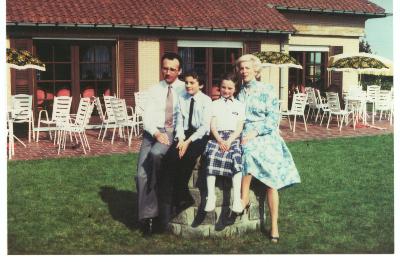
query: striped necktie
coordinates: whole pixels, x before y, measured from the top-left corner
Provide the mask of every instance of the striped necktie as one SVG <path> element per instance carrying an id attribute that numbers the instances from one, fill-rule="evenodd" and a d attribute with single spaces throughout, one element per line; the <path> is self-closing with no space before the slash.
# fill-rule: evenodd
<path id="1" fill-rule="evenodd" d="M 168 86 L 168 91 L 166 99 L 165 119 L 165 127 L 168 128 L 172 127 L 173 125 L 173 99 L 172 86 Z"/>

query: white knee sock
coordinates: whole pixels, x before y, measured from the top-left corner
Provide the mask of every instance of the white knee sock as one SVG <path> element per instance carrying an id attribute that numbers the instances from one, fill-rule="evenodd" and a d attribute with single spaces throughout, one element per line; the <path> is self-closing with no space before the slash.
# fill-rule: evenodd
<path id="1" fill-rule="evenodd" d="M 212 175 L 208 175 L 207 178 L 207 186 L 208 194 L 208 198 L 213 198 L 215 195 L 215 186 L 216 176 Z"/>
<path id="2" fill-rule="evenodd" d="M 241 187 L 242 173 L 240 172 L 234 175 L 232 179 L 233 191 L 233 210 L 236 212 L 240 212 L 242 208 L 241 199 L 241 194 L 240 196 L 241 191 Z"/>

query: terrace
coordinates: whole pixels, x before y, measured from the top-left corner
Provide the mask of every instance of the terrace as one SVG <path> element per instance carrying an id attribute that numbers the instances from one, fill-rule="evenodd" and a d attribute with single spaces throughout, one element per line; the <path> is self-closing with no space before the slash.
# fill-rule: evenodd
<path id="1" fill-rule="evenodd" d="M 21 139 L 28 147 L 25 148 L 15 140 L 15 155 L 12 160 L 29 160 L 79 156 L 90 156 L 105 155 L 117 153 L 135 153 L 139 152 L 141 141 L 141 137 L 134 137 L 130 148 L 126 142 L 119 138 L 115 139 L 114 144 L 111 144 L 111 131 L 108 132 L 108 136 L 103 143 L 97 139 L 98 129 L 87 130 L 87 134 L 91 150 L 87 155 L 84 155 L 82 148 L 77 146 L 72 147 L 71 144 L 67 145 L 66 150 L 57 155 L 57 147 L 49 139 L 47 133 L 41 132 L 39 143 L 33 142 L 28 143 L 26 130 L 16 130 L 17 137 Z M 326 130 L 326 124 L 320 125 L 309 120 L 307 124 L 308 132 L 305 132 L 304 126 L 302 125 L 301 121 L 296 124 L 296 131 L 294 134 L 289 128 L 289 124 L 287 120 L 282 120 L 280 125 L 281 135 L 286 142 L 313 140 L 321 140 L 333 138 L 344 137 L 372 136 L 376 135 L 389 134 L 393 133 L 393 125 L 390 125 L 388 120 L 375 120 L 375 125 L 386 129 L 381 130 L 368 127 L 356 128 L 354 131 L 351 125 L 343 127 L 341 133 L 334 120 Z M 18 128 L 18 123 L 14 125 Z"/>

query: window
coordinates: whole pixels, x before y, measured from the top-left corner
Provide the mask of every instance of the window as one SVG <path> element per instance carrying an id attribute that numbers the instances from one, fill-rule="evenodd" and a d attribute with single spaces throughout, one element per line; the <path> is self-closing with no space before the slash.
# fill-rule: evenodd
<path id="1" fill-rule="evenodd" d="M 326 70 L 327 66 L 328 52 L 300 52 L 296 51 L 288 53 L 297 60 L 303 66 L 303 70 L 295 69 L 289 69 L 289 87 L 302 85 L 304 86 L 317 88 L 321 90 L 325 90 L 327 83 L 327 75 Z"/>
<path id="2" fill-rule="evenodd" d="M 198 74 L 202 74 L 205 78 L 205 87 L 203 90 L 206 94 L 210 94 L 212 86 L 219 86 L 220 77 L 225 73 L 229 72 L 233 72 L 235 64 L 236 59 L 242 54 L 242 48 L 217 48 L 195 47 L 179 47 L 179 54 L 183 60 L 183 73 L 188 71 L 195 70 Z"/>
<path id="3" fill-rule="evenodd" d="M 72 82 L 71 65 L 71 48 L 69 45 L 62 43 L 44 43 L 36 46 L 36 53 L 41 61 L 46 64 L 46 71 L 35 70 L 37 83 L 36 94 L 36 106 L 42 109 L 48 109 L 48 107 L 52 105 L 54 96 L 70 96 L 71 94 Z"/>
<path id="4" fill-rule="evenodd" d="M 99 96 L 103 96 L 103 94 L 109 94 L 112 81 L 111 46 L 98 45 L 94 46 L 89 45 L 87 46 L 81 46 L 79 49 L 79 58 L 80 86 L 80 93 L 82 97 Z"/>
<path id="5" fill-rule="evenodd" d="M 110 41 L 100 42 L 55 40 L 51 41 L 37 40 L 34 44 L 37 56 L 46 64 L 46 71 L 40 71 L 36 70 L 36 83 L 35 90 L 36 98 L 35 105 L 38 110 L 43 109 L 47 109 L 51 111 L 53 102 L 54 96 L 73 96 L 72 107 L 76 109 L 79 103 L 80 97 L 85 97 L 109 95 L 113 93 L 115 78 L 115 49 L 115 43 Z"/>

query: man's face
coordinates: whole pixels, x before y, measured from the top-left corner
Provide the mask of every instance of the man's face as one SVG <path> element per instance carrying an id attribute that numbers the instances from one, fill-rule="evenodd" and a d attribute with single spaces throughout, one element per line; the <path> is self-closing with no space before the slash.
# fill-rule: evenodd
<path id="1" fill-rule="evenodd" d="M 178 77 L 181 73 L 179 62 L 177 59 L 170 60 L 166 58 L 162 62 L 162 67 L 161 67 L 163 78 L 168 84 L 172 84 Z"/>

